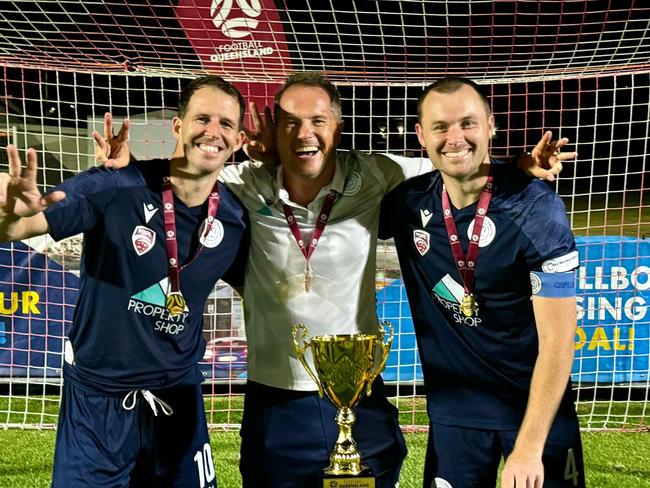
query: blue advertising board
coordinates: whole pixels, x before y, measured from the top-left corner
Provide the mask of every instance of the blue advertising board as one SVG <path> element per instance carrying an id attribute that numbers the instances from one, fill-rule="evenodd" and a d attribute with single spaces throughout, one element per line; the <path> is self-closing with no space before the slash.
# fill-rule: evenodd
<path id="1" fill-rule="evenodd" d="M 77 298 L 79 283 L 78 277 L 72 273 L 65 271 L 61 265 L 22 243 L 18 242 L 11 244 L 0 244 L 0 377 L 25 378 L 35 381 L 48 377 L 56 377 L 61 375 L 63 343 L 67 326 L 71 323 Z"/>
<path id="2" fill-rule="evenodd" d="M 578 327 L 575 342 L 575 358 L 572 371 L 572 382 L 605 384 L 620 383 L 648 383 L 650 368 L 650 240 L 613 236 L 609 237 L 577 237 L 576 242 L 580 257 L 580 264 L 576 278 Z M 387 382 L 422 380 L 422 372 L 416 349 L 413 324 L 402 280 L 396 280 L 379 291 L 377 297 L 379 318 L 393 323 L 397 334 L 383 377 Z"/>
<path id="3" fill-rule="evenodd" d="M 650 332 L 650 241 L 616 236 L 612 237 L 584 237 L 576 239 L 581 263 L 577 273 L 577 305 L 578 327 L 575 343 L 575 358 L 572 374 L 573 382 L 606 384 L 619 383 L 647 383 L 649 378 Z M 40 378 L 60 375 L 61 371 L 64 332 L 71 322 L 78 293 L 79 278 L 56 262 L 21 243 L 0 244 L 0 377 Z M 377 291 L 377 312 L 380 320 L 390 321 L 395 330 L 395 338 L 384 375 L 386 382 L 422 382 L 422 373 L 418 356 L 413 324 L 404 286 L 401 280 L 395 280 Z M 232 344 L 211 344 L 206 352 L 218 357 L 220 347 L 233 357 Z M 205 367 L 206 380 L 229 380 L 214 372 L 218 368 Z M 237 361 L 245 356 L 244 338 L 237 338 L 241 354 Z M 246 377 L 238 368 L 236 378 Z"/>
<path id="4" fill-rule="evenodd" d="M 581 263 L 577 273 L 578 330 L 576 336 L 576 349 L 572 375 L 573 381 L 602 384 L 621 383 L 648 383 L 650 368 L 649 364 L 650 332 L 650 240 L 614 236 L 576 238 Z"/>

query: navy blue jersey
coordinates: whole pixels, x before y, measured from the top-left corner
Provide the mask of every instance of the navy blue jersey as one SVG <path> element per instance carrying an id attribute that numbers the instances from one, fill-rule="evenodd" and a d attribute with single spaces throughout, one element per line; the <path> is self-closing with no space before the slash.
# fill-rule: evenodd
<path id="1" fill-rule="evenodd" d="M 247 214 L 234 195 L 221 184 L 217 220 L 203 246 L 198 239 L 207 214 L 207 204 L 189 208 L 175 197 L 175 211 L 179 261 L 183 266 L 180 276 L 180 288 L 187 303 L 186 311 L 174 317 L 165 308 L 165 296 L 168 289 L 168 274 L 161 192 L 162 177 L 169 172 L 169 160 L 138 162 L 120 170 L 93 168 L 64 182 L 57 188 L 66 192 L 68 198 L 45 211 L 53 239 L 57 240 L 80 233 L 84 234 L 79 298 L 69 336 L 74 353 L 74 365 L 65 364 L 64 376 L 83 388 L 109 393 L 119 393 L 136 389 L 160 389 L 182 384 L 196 384 L 203 380 L 196 364 L 204 354 L 205 342 L 202 336 L 204 302 L 218 280 L 236 258 L 241 242 L 247 231 Z"/>
<path id="2" fill-rule="evenodd" d="M 473 289 L 478 307 L 473 316 L 466 318 L 458 308 L 464 292 L 463 283 L 452 255 L 444 222 L 441 200 L 442 178 L 437 171 L 407 181 L 386 196 L 382 205 L 380 238 L 394 237 L 416 331 L 428 399 L 430 420 L 443 424 L 492 429 L 518 429 L 525 410 L 533 368 L 537 357 L 538 341 L 531 299 L 530 272 L 565 262 L 568 256 L 576 257 L 574 240 L 562 200 L 541 181 L 531 181 L 513 167 L 494 162 L 492 166 L 494 192 L 481 235 Z M 466 255 L 469 240 L 468 229 L 473 222 L 477 203 L 459 210 L 452 209 L 463 251 Z M 571 405 L 568 388 L 563 404 Z"/>

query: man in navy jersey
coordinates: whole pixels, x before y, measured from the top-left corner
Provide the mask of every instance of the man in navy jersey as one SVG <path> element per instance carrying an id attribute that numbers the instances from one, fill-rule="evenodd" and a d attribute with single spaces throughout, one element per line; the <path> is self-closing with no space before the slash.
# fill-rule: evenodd
<path id="1" fill-rule="evenodd" d="M 57 240 L 83 232 L 84 236 L 79 299 L 65 352 L 64 383 L 54 459 L 53 487 L 217 487 L 200 385 L 203 379 L 197 365 L 206 348 L 202 333 L 204 303 L 209 293 L 235 260 L 247 231 L 247 214 L 233 194 L 216 180 L 222 166 L 242 144 L 243 98 L 232 85 L 213 75 L 193 80 L 181 93 L 178 114 L 171 123 L 177 144 L 171 159 L 138 163 L 122 169 L 93 168 L 67 180 L 43 198 L 36 187 L 37 156 L 33 149 L 27 150 L 27 169 L 23 171 L 16 146 L 8 146 L 10 173 L 0 175 L 0 239 L 15 240 L 48 233 Z"/>
<path id="2" fill-rule="evenodd" d="M 506 458 L 501 487 L 505 488 L 585 486 L 579 429 L 569 383 L 576 321 L 574 270 L 578 265 L 578 255 L 562 201 L 543 181 L 531 180 L 489 156 L 489 142 L 495 125 L 487 100 L 472 81 L 461 78 L 446 78 L 428 87 L 419 100 L 417 134 L 437 171 L 411 179 L 390 192 L 383 201 L 380 237 L 394 237 L 415 326 L 427 394 L 430 428 L 424 478 L 424 487 L 483 488 L 495 486 L 501 456 Z"/>
<path id="3" fill-rule="evenodd" d="M 322 472 L 339 431 L 334 420 L 337 410 L 327 398 L 319 398 L 316 386 L 296 356 L 290 330 L 297 321 L 307 324 L 310 335 L 376 333 L 378 325 L 374 296 L 376 241 L 380 203 L 385 194 L 405 179 L 430 170 L 430 161 L 350 151 L 336 152 L 343 126 L 340 94 L 334 85 L 320 73 L 296 73 L 290 76 L 275 97 L 275 124 L 268 109 L 264 120 L 258 120 L 259 138 L 251 134 L 255 148 L 268 144 L 255 154 L 258 158 L 282 163 L 269 169 L 250 161 L 228 167 L 219 175 L 249 210 L 253 238 L 245 272 L 244 309 L 248 349 L 248 379 L 241 430 L 242 444 L 240 465 L 244 487 L 312 487 L 322 485 Z M 377 488 L 393 488 L 398 481 L 406 446 L 397 422 L 397 409 L 387 400 L 382 381 L 378 377 L 371 396 L 364 399 L 357 408 L 354 436 L 363 460 L 372 468 Z M 128 150 L 125 146 L 127 125 L 113 138 L 110 118 L 106 119 L 105 140 L 95 133 L 100 156 L 128 160 Z M 550 135 L 539 144 L 545 148 L 550 142 Z"/>

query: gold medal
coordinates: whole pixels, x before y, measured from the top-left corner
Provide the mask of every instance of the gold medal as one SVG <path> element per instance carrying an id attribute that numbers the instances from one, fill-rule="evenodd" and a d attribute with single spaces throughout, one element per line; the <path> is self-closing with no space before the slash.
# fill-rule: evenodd
<path id="1" fill-rule="evenodd" d="M 180 292 L 172 292 L 167 295 L 165 303 L 166 307 L 172 316 L 177 316 L 185 311 L 186 303 L 184 298 Z"/>
<path id="2" fill-rule="evenodd" d="M 467 317 L 470 317 L 474 315 L 476 308 L 474 298 L 472 294 L 465 294 L 461 302 L 460 307 L 461 312 Z"/>

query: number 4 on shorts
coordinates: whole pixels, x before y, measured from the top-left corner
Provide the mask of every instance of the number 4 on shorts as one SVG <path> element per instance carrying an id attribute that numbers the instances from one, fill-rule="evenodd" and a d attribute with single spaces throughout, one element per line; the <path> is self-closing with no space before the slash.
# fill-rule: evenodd
<path id="1" fill-rule="evenodd" d="M 576 466 L 575 458 L 574 453 L 571 447 L 567 452 L 567 459 L 564 472 L 564 480 L 573 480 L 573 486 L 578 486 L 578 479 L 579 473 Z"/>

